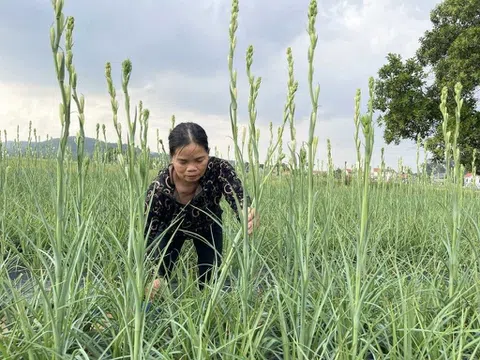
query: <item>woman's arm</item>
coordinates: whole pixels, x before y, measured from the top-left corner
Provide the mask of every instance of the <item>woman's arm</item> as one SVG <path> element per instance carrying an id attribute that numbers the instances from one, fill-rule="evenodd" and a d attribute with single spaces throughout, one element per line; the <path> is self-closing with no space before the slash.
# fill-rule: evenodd
<path id="1" fill-rule="evenodd" d="M 220 160 L 219 169 L 219 174 L 218 178 L 222 187 L 222 192 L 230 206 L 235 213 L 238 220 L 240 219 L 239 214 L 239 210 L 237 207 L 236 198 L 237 198 L 242 208 L 245 200 L 246 200 L 247 206 L 250 206 L 251 201 L 249 196 L 244 194 L 242 182 L 237 175 L 234 168 L 228 161 L 224 160 Z"/>
<path id="2" fill-rule="evenodd" d="M 146 194 L 145 203 L 146 224 L 145 227 L 145 236 L 149 235 L 147 243 L 149 244 L 161 233 L 164 220 L 165 211 L 163 202 L 165 201 L 165 198 L 159 189 L 159 185 L 158 181 L 153 181 L 149 187 Z"/>

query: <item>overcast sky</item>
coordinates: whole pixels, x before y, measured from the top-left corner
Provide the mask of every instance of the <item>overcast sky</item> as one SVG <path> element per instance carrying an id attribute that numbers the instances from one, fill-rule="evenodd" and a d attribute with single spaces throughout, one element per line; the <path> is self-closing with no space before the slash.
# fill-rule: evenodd
<path id="1" fill-rule="evenodd" d="M 208 132 L 211 148 L 217 147 L 225 158 L 231 135 L 229 114 L 228 29 L 230 18 L 230 1 L 218 0 L 66 0 L 65 14 L 75 16 L 74 45 L 74 62 L 78 75 L 78 91 L 86 96 L 86 128 L 88 136 L 95 137 L 96 123 L 106 123 L 108 137 L 115 142 L 111 112 L 104 74 L 105 63 L 111 61 L 117 93 L 121 94 L 120 74 L 122 60 L 129 58 L 134 63 L 130 91 L 135 104 L 142 100 L 150 112 L 150 147 L 155 150 L 156 128 L 163 139 L 167 139 L 171 116 L 175 114 L 177 122 L 193 121 L 203 126 Z M 400 53 L 404 58 L 413 55 L 424 32 L 430 28 L 429 13 L 438 2 L 433 0 L 327 0 L 319 2 L 319 15 L 317 19 L 318 43 L 316 54 L 314 79 L 320 86 L 320 106 L 316 132 L 320 139 L 317 157 L 326 160 L 326 139 L 331 138 L 334 162 L 338 165 L 355 162 L 353 113 L 355 90 L 360 87 L 364 95 L 362 102 L 364 111 L 367 102 L 368 78 L 376 75 L 388 52 Z M 0 5 L 0 130 L 6 129 L 11 141 L 16 136 L 16 126 L 20 124 L 20 138 L 27 139 L 29 120 L 42 138 L 60 136 L 60 124 L 58 114 L 59 92 L 55 77 L 49 39 L 49 30 L 54 18 L 51 0 L 1 0 Z M 241 113 L 240 122 L 246 125 L 245 111 L 248 97 L 246 84 L 245 53 L 249 43 L 255 47 L 253 73 L 263 79 L 257 103 L 263 158 L 269 138 L 268 124 L 271 120 L 276 127 L 281 123 L 286 94 L 287 73 L 285 49 L 292 46 L 295 63 L 295 74 L 300 86 L 296 101 L 298 141 L 306 140 L 308 133 L 308 117 L 311 110 L 307 88 L 307 50 L 310 42 L 306 31 L 309 0 L 240 0 L 240 13 L 235 67 L 238 71 Z M 416 146 L 412 143 L 386 147 L 386 163 L 396 168 L 398 157 L 403 157 L 404 163 L 415 166 Z M 379 164 L 383 132 L 378 127 L 376 131 L 374 166 Z M 73 116 L 72 135 L 78 129 L 77 118 Z M 125 129 L 123 106 L 121 117 Z"/>

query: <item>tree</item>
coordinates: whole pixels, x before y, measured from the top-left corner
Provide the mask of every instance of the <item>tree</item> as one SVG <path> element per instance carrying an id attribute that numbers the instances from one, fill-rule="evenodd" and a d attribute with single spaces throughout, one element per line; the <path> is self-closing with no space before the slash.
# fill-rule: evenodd
<path id="1" fill-rule="evenodd" d="M 434 160 L 432 159 L 431 159 L 427 161 L 426 166 L 426 171 L 428 176 L 430 176 L 433 174 L 445 174 L 446 170 L 445 164 L 442 163 Z"/>
<path id="2" fill-rule="evenodd" d="M 441 90 L 445 86 L 449 88 L 448 106 L 451 116 L 449 124 L 453 130 L 455 109 L 454 94 L 454 86 L 457 81 L 461 81 L 463 88 L 462 96 L 464 100 L 462 109 L 460 131 L 458 142 L 461 152 L 461 162 L 467 169 L 471 168 L 473 149 L 480 149 L 480 114 L 478 105 L 480 92 L 480 0 L 445 0 L 431 11 L 430 17 L 433 27 L 420 38 L 420 46 L 414 57 L 405 60 L 398 54 L 387 54 L 387 63 L 379 69 L 376 81 L 376 98 L 374 104 L 374 109 L 380 111 L 379 124 L 384 127 L 384 138 L 386 142 L 398 144 L 403 139 L 417 140 L 418 136 L 426 140 L 427 149 L 433 154 L 433 158 L 437 161 L 444 160 L 444 141 L 441 127 L 443 120 L 439 107 Z M 477 159 L 477 168 L 480 169 L 480 159 Z"/>

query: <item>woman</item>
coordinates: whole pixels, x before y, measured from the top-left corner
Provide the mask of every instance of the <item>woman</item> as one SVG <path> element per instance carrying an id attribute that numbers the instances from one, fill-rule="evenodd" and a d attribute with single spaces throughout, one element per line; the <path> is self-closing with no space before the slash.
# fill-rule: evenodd
<path id="1" fill-rule="evenodd" d="M 170 165 L 160 172 L 149 187 L 146 198 L 147 220 L 146 228 L 147 242 L 147 254 L 160 261 L 159 275 L 164 278 L 169 276 L 179 255 L 185 240 L 192 237 L 198 258 L 199 286 L 202 290 L 206 281 L 210 281 L 213 265 L 219 266 L 222 253 L 223 235 L 221 224 L 222 212 L 220 201 L 223 195 L 239 219 L 237 200 L 242 207 L 244 198 L 242 184 L 230 163 L 225 160 L 209 156 L 208 138 L 203 128 L 196 123 L 181 123 L 172 130 L 169 136 Z M 248 222 L 249 235 L 253 230 L 254 218 L 254 209 L 249 209 Z M 160 279 L 155 279 L 153 286 L 152 298 L 160 286 Z"/>

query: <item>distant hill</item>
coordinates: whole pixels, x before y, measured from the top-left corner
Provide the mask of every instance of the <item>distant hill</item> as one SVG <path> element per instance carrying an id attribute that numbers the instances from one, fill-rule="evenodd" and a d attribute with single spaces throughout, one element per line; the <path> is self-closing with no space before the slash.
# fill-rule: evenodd
<path id="1" fill-rule="evenodd" d="M 40 154 L 44 154 L 50 151 L 58 149 L 60 138 L 54 138 L 37 143 L 33 142 L 32 141 L 31 146 L 33 150 L 37 149 Z M 84 144 L 84 149 L 85 155 L 90 156 L 94 154 L 96 139 L 87 137 L 86 136 Z M 70 136 L 67 141 L 67 145 L 71 150 L 74 157 L 76 156 L 77 152 L 77 148 L 76 139 L 74 136 Z M 16 154 L 18 145 L 13 141 L 7 141 L 6 146 L 7 152 L 11 155 Z M 28 148 L 28 141 L 20 141 L 19 144 L 22 153 L 25 153 Z M 106 149 L 116 149 L 118 145 L 114 143 L 107 142 Z M 158 157 L 161 155 L 156 152 L 151 152 L 151 157 Z M 99 140 L 100 149 L 104 149 L 104 142 Z M 123 143 L 122 148 L 125 151 L 128 145 L 124 144 Z M 141 150 L 137 147 L 138 151 Z"/>

